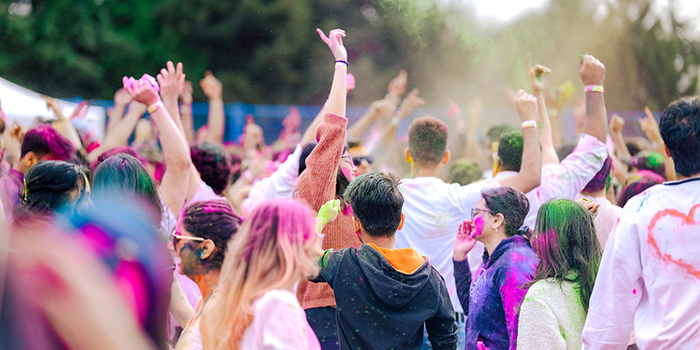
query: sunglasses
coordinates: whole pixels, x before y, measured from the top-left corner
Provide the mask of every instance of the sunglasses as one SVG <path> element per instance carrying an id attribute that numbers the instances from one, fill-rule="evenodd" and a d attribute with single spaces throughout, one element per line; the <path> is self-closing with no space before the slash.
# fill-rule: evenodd
<path id="1" fill-rule="evenodd" d="M 172 246 L 174 247 L 178 244 L 180 239 L 193 241 L 204 242 L 206 239 L 199 237 L 186 236 L 182 236 L 179 230 L 178 231 L 177 228 L 171 232 L 170 239 Z"/>
<path id="2" fill-rule="evenodd" d="M 373 159 L 372 156 L 366 156 L 364 157 L 356 157 L 352 158 L 352 160 L 355 166 L 359 166 L 362 162 L 362 160 L 368 161 L 367 162 L 368 164 L 372 164 L 373 163 Z"/>
<path id="3" fill-rule="evenodd" d="M 471 211 L 471 220 L 474 220 L 478 213 L 483 212 L 487 212 L 491 214 L 491 215 L 495 215 L 494 214 L 491 210 L 485 209 L 476 208 L 472 208 Z"/>

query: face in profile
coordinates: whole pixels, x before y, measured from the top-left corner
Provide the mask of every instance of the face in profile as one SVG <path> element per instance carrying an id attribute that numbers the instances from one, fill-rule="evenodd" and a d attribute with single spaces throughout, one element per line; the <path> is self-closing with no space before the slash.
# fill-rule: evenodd
<path id="1" fill-rule="evenodd" d="M 356 176 L 359 176 L 363 174 L 368 173 L 373 171 L 372 166 L 373 160 L 371 156 L 365 147 L 361 145 L 360 146 L 349 148 L 348 153 L 352 159 L 352 164 L 356 169 Z"/>

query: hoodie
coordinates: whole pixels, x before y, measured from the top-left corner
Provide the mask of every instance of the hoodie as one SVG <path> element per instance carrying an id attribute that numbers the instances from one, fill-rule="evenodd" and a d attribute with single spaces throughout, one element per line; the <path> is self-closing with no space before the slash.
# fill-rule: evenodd
<path id="1" fill-rule="evenodd" d="M 353 248 L 326 251 L 320 260 L 321 272 L 314 282 L 326 282 L 335 292 L 339 333 L 341 349 L 360 349 L 364 350 L 379 349 L 421 349 L 424 324 L 433 349 L 455 349 L 457 344 L 457 329 L 454 318 L 454 312 L 444 280 L 428 261 L 411 248 L 405 249 L 384 249 L 371 244 L 362 244 L 359 249 Z"/>

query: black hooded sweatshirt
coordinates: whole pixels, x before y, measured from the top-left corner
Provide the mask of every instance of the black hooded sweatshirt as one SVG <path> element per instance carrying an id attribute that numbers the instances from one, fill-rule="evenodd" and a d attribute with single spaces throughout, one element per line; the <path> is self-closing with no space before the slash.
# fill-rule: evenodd
<path id="1" fill-rule="evenodd" d="M 320 260 L 321 272 L 314 282 L 327 282 L 334 291 L 337 308 L 338 332 L 341 349 L 366 350 L 413 349 L 421 349 L 424 325 L 433 349 L 457 349 L 457 328 L 454 317 L 454 312 L 444 280 L 428 261 L 412 249 L 389 249 L 379 248 L 371 244 L 363 244 L 359 249 L 352 248 L 326 251 Z"/>

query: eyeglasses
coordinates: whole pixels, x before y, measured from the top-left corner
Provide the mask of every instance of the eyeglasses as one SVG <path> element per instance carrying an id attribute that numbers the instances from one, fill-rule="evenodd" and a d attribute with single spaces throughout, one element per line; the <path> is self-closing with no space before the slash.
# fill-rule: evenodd
<path id="1" fill-rule="evenodd" d="M 491 210 L 485 209 L 476 208 L 472 208 L 471 211 L 471 220 L 475 220 L 473 219 L 481 212 L 487 212 L 491 214 L 491 215 L 495 215 L 494 214 Z"/>
<path id="2" fill-rule="evenodd" d="M 373 159 L 372 156 L 365 156 L 363 157 L 356 157 L 352 158 L 352 160 L 355 166 L 359 166 L 362 162 L 362 160 L 368 161 L 367 162 L 368 164 L 372 164 L 373 163 Z"/>
<path id="3" fill-rule="evenodd" d="M 182 236 L 180 231 L 175 228 L 171 233 L 170 238 L 173 248 L 177 245 L 180 239 L 188 240 L 193 241 L 204 242 L 206 239 L 200 237 L 186 236 Z"/>

